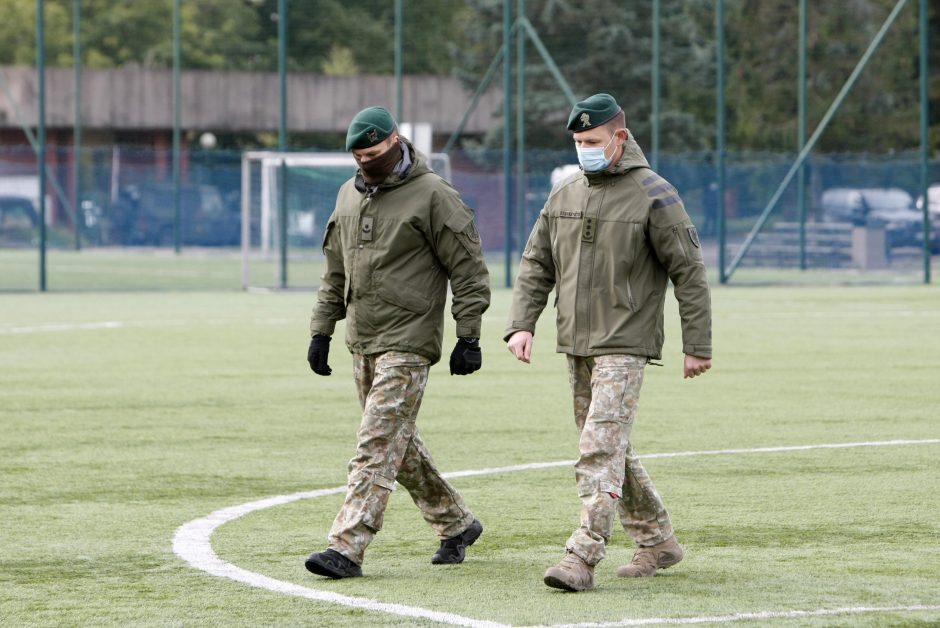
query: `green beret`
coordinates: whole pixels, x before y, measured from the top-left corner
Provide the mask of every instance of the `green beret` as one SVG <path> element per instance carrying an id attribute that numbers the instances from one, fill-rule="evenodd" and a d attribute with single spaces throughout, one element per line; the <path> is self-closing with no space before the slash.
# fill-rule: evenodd
<path id="1" fill-rule="evenodd" d="M 600 93 L 589 97 L 575 104 L 569 117 L 567 127 L 568 131 L 577 132 L 585 131 L 602 125 L 614 118 L 622 110 L 615 100 L 610 94 Z"/>
<path id="2" fill-rule="evenodd" d="M 346 139 L 346 150 L 367 148 L 375 145 L 386 139 L 395 131 L 397 124 L 388 110 L 382 107 L 370 107 L 361 111 L 354 116 L 348 128 Z"/>

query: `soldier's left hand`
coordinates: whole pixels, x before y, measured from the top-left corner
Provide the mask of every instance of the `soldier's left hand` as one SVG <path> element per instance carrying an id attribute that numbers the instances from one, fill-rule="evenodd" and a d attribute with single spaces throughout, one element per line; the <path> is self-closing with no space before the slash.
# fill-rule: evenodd
<path id="1" fill-rule="evenodd" d="M 684 378 L 692 378 L 704 374 L 711 368 L 712 360 L 686 354 L 684 361 Z"/>
<path id="2" fill-rule="evenodd" d="M 457 342 L 451 354 L 449 363 L 451 375 L 467 375 L 480 369 L 482 365 L 482 353 L 480 348 L 478 339 L 474 338 L 458 338 Z"/>
<path id="3" fill-rule="evenodd" d="M 328 364 L 329 348 L 331 337 L 317 334 L 312 338 L 309 346 L 307 359 L 311 369 L 315 373 L 322 376 L 329 376 L 332 371 Z"/>

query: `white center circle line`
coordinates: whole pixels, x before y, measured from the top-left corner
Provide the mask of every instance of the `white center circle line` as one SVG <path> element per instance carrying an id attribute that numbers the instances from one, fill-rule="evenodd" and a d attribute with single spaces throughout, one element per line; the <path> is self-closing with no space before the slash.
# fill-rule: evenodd
<path id="1" fill-rule="evenodd" d="M 493 628 L 507 625 L 408 605 L 381 602 L 373 599 L 349 596 L 279 580 L 240 568 L 219 558 L 211 546 L 211 536 L 217 528 L 249 513 L 290 503 L 295 501 L 345 493 L 346 486 L 270 497 L 217 510 L 204 517 L 188 522 L 177 529 L 173 539 L 173 550 L 182 559 L 195 568 L 210 574 L 271 591 L 308 599 L 406 617 L 426 619 L 452 625 Z M 902 606 L 882 608 L 859 607 L 805 611 L 762 611 L 724 616 L 628 619 L 607 623 L 585 624 L 567 624 L 571 626 L 616 626 L 707 623 L 748 619 L 763 619 L 854 613 L 889 612 L 940 610 L 940 606 Z M 643 455 L 640 459 L 792 452 L 823 449 L 940 444 L 940 439 L 898 440 L 736 449 L 671 452 Z M 444 473 L 445 478 L 471 477 L 570 466 L 574 461 L 563 461 L 532 463 Z"/>

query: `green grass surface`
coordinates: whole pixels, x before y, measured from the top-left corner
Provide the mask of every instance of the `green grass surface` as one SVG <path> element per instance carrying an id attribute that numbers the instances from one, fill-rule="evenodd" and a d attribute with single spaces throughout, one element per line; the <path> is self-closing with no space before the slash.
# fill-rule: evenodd
<path id="1" fill-rule="evenodd" d="M 275 495 L 342 486 L 359 419 L 349 354 L 334 342 L 332 378 L 312 376 L 305 361 L 311 293 L 112 293 L 0 295 L 0 625 L 392 625 L 428 623 L 265 591 L 195 570 L 173 553 L 172 539 L 179 526 L 216 510 Z M 653 579 L 625 581 L 613 573 L 632 553 L 623 530 L 615 531 L 608 557 L 597 569 L 597 591 L 574 595 L 550 590 L 540 582 L 543 571 L 563 556 L 563 543 L 579 519 L 573 469 L 564 467 L 454 479 L 487 530 L 461 566 L 430 565 L 437 542 L 403 489 L 394 493 L 382 532 L 367 552 L 363 579 L 333 582 L 313 577 L 301 565 L 307 553 L 321 549 L 342 496 L 306 499 L 252 513 L 219 527 L 211 540 L 219 557 L 242 568 L 305 587 L 519 625 L 712 616 L 757 612 L 940 604 L 940 444 L 650 459 L 646 465 L 671 511 L 687 560 Z M 682 381 L 677 316 L 672 298 L 667 299 L 667 344 L 663 368 L 649 366 L 633 441 L 641 453 L 940 438 L 940 288 L 914 285 L 889 287 L 715 288 L 715 368 L 705 377 Z M 497 289 L 484 329 L 484 370 L 470 377 L 449 377 L 445 365 L 434 366 L 418 426 L 443 471 L 573 459 L 578 451 L 563 357 L 556 355 L 549 311 L 539 327 L 532 366 L 514 362 L 500 340 L 510 293 Z M 735 625 L 937 625 L 940 610 L 742 621 Z"/>
<path id="2" fill-rule="evenodd" d="M 239 290 L 242 285 L 241 251 L 229 248 L 185 248 L 177 255 L 172 249 L 136 248 L 91 248 L 82 250 L 50 249 L 47 253 L 47 289 L 51 291 L 194 291 Z M 767 285 L 809 286 L 832 285 L 912 285 L 924 282 L 923 261 L 909 256 L 889 268 L 879 270 L 831 269 L 818 268 L 802 271 L 792 268 L 738 268 L 730 279 L 730 284 L 742 286 Z M 0 249 L 0 293 L 14 291 L 37 291 L 39 284 L 39 252 L 27 249 Z M 322 270 L 322 257 L 316 248 L 291 250 L 287 273 L 287 286 L 298 289 L 316 289 Z M 249 264 L 249 285 L 258 288 L 275 288 L 281 284 L 276 251 L 269 256 L 254 255 Z M 505 285 L 505 266 L 502 253 L 493 250 L 487 257 L 495 285 Z M 717 252 L 709 245 L 706 252 L 711 282 L 718 283 Z M 940 273 L 940 256 L 933 256 L 932 274 L 935 279 Z"/>

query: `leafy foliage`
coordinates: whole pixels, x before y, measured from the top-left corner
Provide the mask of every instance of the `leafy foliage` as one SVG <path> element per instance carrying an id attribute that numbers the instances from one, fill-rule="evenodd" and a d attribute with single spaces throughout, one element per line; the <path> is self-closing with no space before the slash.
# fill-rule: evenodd
<path id="1" fill-rule="evenodd" d="M 648 147 L 651 115 L 651 3 L 610 0 L 528 0 L 525 12 L 554 62 L 579 98 L 600 91 L 610 92 L 624 105 L 632 132 Z M 793 151 L 797 144 L 798 3 L 788 0 L 740 0 L 726 3 L 728 149 Z M 917 147 L 919 135 L 917 2 L 908 3 L 818 146 L 824 151 L 894 151 Z M 713 0 L 662 0 L 661 147 L 666 151 L 702 150 L 712 147 L 715 112 L 715 4 Z M 387 74 L 394 72 L 394 3 L 387 0 L 289 0 L 288 61 L 290 70 L 338 75 Z M 502 44 L 503 0 L 403 0 L 404 71 L 409 74 L 455 74 L 474 90 Z M 272 71 L 277 67 L 278 0 L 182 0 L 182 62 L 186 69 Z M 94 68 L 125 66 L 169 67 L 172 61 L 172 0 L 81 0 L 84 64 Z M 809 3 L 809 132 L 813 130 L 897 0 L 849 0 L 838 3 Z M 531 43 L 526 48 L 525 117 L 530 147 L 568 147 L 564 124 L 569 104 L 545 62 Z M 35 1 L 0 0 L 0 64 L 35 64 Z M 46 57 L 49 65 L 72 64 L 72 0 L 46 0 Z M 940 147 L 940 45 L 931 47 L 931 119 L 934 147 Z M 501 143 L 500 111 L 493 111 L 494 127 L 483 143 L 492 147 Z M 940 40 L 940 10 L 931 2 L 930 40 Z"/>

